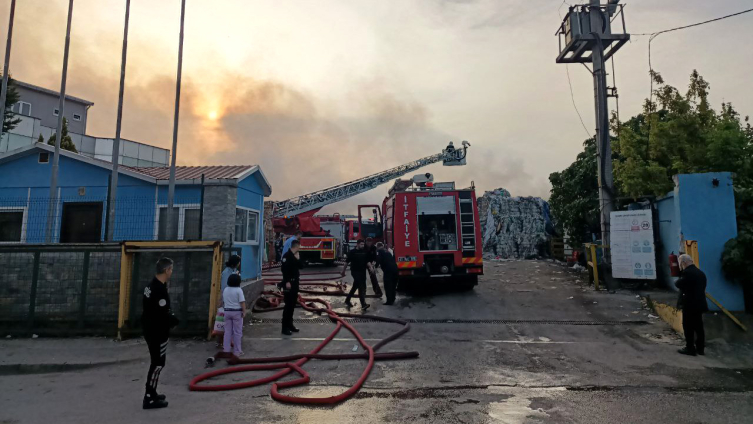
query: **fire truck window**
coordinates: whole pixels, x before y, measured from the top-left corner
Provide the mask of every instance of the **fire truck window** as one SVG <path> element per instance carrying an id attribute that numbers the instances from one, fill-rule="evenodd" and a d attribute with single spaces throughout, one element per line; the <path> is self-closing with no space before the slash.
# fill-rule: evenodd
<path id="1" fill-rule="evenodd" d="M 419 246 L 421 251 L 448 251 L 457 250 L 457 242 L 456 219 L 454 214 L 446 214 L 444 215 L 419 215 L 418 219 L 419 227 Z"/>

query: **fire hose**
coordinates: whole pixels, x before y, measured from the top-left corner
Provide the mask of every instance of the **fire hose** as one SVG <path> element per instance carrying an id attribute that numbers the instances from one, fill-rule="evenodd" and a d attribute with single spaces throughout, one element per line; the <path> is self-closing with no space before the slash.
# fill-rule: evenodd
<path id="1" fill-rule="evenodd" d="M 239 389 L 272 383 L 271 394 L 272 398 L 280 402 L 311 405 L 334 404 L 346 400 L 360 390 L 368 377 L 376 360 L 390 360 L 418 358 L 419 352 L 404 352 L 376 353 L 380 348 L 410 331 L 410 324 L 402 320 L 371 315 L 339 314 L 333 311 L 330 304 L 322 299 L 298 297 L 298 304 L 305 310 L 317 313 L 326 313 L 336 326 L 332 333 L 309 353 L 280 357 L 256 358 L 247 358 L 241 359 L 231 354 L 220 352 L 208 361 L 208 365 L 221 358 L 228 358 L 228 364 L 233 365 L 244 364 L 239 366 L 216 370 L 199 375 L 189 382 L 189 391 L 218 391 Z M 281 394 L 278 390 L 302 385 L 310 382 L 310 376 L 302 367 L 309 359 L 329 360 L 368 359 L 367 365 L 358 380 L 347 390 L 338 395 L 327 397 L 298 397 Z M 401 329 L 371 347 L 361 336 L 344 318 L 365 318 L 382 322 L 395 323 L 403 325 Z M 335 337 L 344 326 L 358 341 L 366 352 L 359 354 L 324 354 L 320 353 Z M 201 382 L 217 376 L 231 373 L 264 370 L 281 370 L 272 376 L 244 382 L 214 385 L 198 385 Z M 289 381 L 279 382 L 280 379 L 292 372 L 298 373 L 299 378 Z M 282 309 L 278 306 L 257 311 L 264 312 Z M 277 298 L 280 294 L 267 292 Z M 307 285 L 321 285 L 313 282 Z M 316 308 L 317 303 L 324 306 Z"/>

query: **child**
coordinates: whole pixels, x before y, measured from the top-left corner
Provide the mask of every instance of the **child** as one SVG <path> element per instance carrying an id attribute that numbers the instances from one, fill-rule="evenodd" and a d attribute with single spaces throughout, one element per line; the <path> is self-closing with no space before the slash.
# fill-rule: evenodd
<path id="1" fill-rule="evenodd" d="M 238 274 L 231 274 L 228 278 L 228 286 L 223 292 L 225 333 L 224 334 L 224 352 L 229 353 L 232 345 L 234 355 L 239 357 L 243 355 L 241 349 L 242 329 L 243 323 L 246 313 L 246 307 L 245 298 L 242 289 L 240 288 L 241 278 Z"/>
<path id="2" fill-rule="evenodd" d="M 223 306 L 223 296 L 222 294 L 227 286 L 227 282 L 230 275 L 239 273 L 238 268 L 241 263 L 241 257 L 237 255 L 231 255 L 229 259 L 226 263 L 226 267 L 223 271 L 221 275 L 221 293 L 220 298 L 218 304 L 218 308 Z M 223 346 L 224 333 L 217 333 L 217 342 L 216 347 L 222 350 Z"/>

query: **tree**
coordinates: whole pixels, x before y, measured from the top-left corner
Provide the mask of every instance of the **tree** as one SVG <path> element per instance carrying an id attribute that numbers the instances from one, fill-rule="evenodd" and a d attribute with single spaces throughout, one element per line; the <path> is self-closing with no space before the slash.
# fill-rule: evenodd
<path id="1" fill-rule="evenodd" d="M 11 110 L 12 106 L 20 100 L 20 96 L 16 88 L 15 82 L 10 76 L 7 85 L 7 91 L 5 103 L 5 107 L 2 131 L 4 134 L 15 128 L 22 120 Z M 0 78 L 2 78 L 1 73 Z"/>
<path id="2" fill-rule="evenodd" d="M 63 118 L 62 138 L 60 148 L 76 153 L 78 152 L 71 138 L 68 134 L 67 119 Z M 56 142 L 56 134 L 52 134 L 47 143 L 54 146 Z"/>
<path id="3" fill-rule="evenodd" d="M 672 179 L 675 174 L 722 171 L 730 171 L 743 178 L 749 178 L 751 171 L 751 140 L 737 113 L 729 103 L 723 104 L 719 114 L 711 108 L 708 101 L 709 85 L 697 71 L 692 72 L 687 93 L 683 95 L 675 88 L 665 84 L 659 73 L 653 73 L 652 77 L 659 87 L 654 91 L 657 101 L 647 99 L 644 104 L 643 113 L 620 125 L 613 116 L 611 129 L 616 130 L 618 125 L 620 136 L 612 142 L 615 154 L 614 164 L 615 178 L 619 189 L 633 198 L 645 195 L 663 195 L 675 188 Z"/>
<path id="4" fill-rule="evenodd" d="M 583 143 L 584 149 L 570 166 L 563 171 L 550 174 L 549 179 L 552 185 L 551 193 L 549 201 L 557 230 L 568 234 L 570 246 L 579 247 L 585 242 L 590 241 L 589 234 L 600 232 L 600 226 L 598 196 L 597 161 L 596 142 L 592 137 Z"/>

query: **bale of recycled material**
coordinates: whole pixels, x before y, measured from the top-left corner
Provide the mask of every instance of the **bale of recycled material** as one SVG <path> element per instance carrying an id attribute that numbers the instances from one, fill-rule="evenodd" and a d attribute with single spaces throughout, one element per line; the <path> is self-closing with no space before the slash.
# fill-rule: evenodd
<path id="1" fill-rule="evenodd" d="M 548 203 L 539 197 L 512 197 L 509 191 L 501 188 L 486 192 L 478 200 L 479 213 L 483 242 L 484 255 L 508 259 L 510 258 L 527 259 L 549 256 L 549 240 L 554 231 Z"/>

